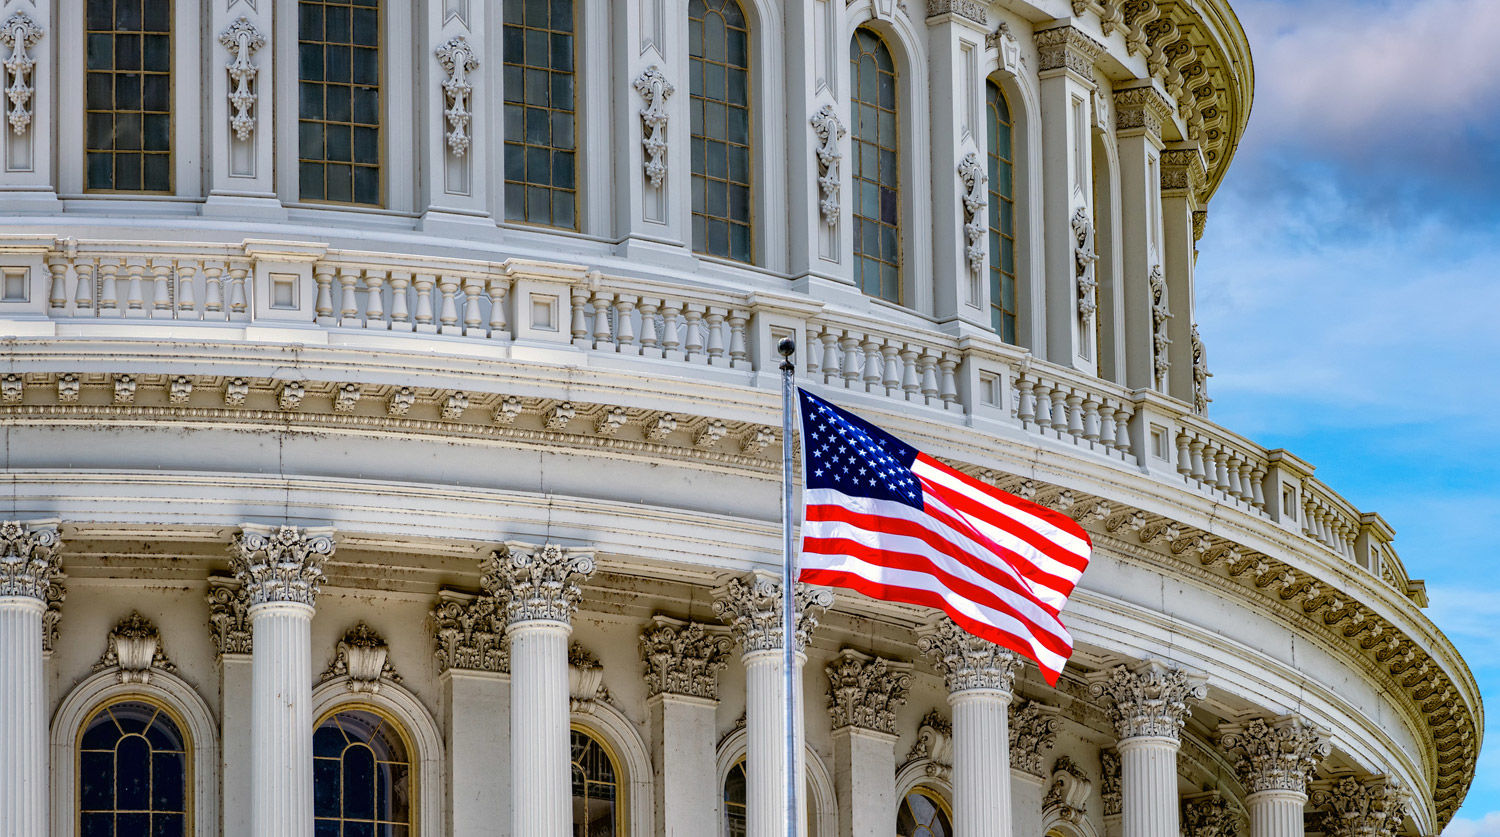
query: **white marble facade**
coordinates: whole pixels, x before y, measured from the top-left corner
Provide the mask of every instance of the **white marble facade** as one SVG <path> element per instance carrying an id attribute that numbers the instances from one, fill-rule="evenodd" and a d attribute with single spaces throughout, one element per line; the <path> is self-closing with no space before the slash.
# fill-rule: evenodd
<path id="1" fill-rule="evenodd" d="M 1208 367 L 1193 316 L 1195 243 L 1248 116 L 1254 72 L 1227 0 L 509 0 L 0 0 L 5 117 L 0 145 L 0 416 L 6 489 L 0 519 L 0 836 L 174 833 L 244 835 L 648 835 L 781 834 L 781 682 L 778 338 L 796 339 L 798 379 L 983 479 L 1071 515 L 1091 533 L 1096 557 L 1064 616 L 1078 649 L 1056 689 L 1010 653 L 965 638 L 926 610 L 808 589 L 796 630 L 804 739 L 798 779 L 809 837 L 903 836 L 930 819 L 957 836 L 1436 835 L 1463 802 L 1483 731 L 1477 687 L 1454 647 L 1435 629 L 1379 515 L 1355 508 L 1290 451 L 1269 450 L 1208 419 Z M 309 115 L 312 74 L 367 73 L 363 116 Z M 333 192 L 339 125 L 365 137 L 360 205 Z M 312 6 L 328 32 L 350 32 L 353 69 L 305 62 Z M 849 60 L 860 36 L 884 50 L 869 90 Z M 525 85 L 548 99 L 546 130 L 526 122 Z M 522 145 L 556 154 L 539 191 Z M 720 120 L 746 119 L 716 171 Z M 695 26 L 720 14 L 736 51 Z M 112 766 L 150 758 L 149 785 Z M 309 164 L 312 122 L 326 158 Z M 740 104 L 705 101 L 718 83 Z"/>

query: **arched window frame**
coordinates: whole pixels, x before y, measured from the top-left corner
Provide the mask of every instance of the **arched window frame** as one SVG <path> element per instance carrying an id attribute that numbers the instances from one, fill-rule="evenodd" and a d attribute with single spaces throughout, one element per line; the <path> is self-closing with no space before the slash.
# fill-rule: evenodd
<path id="1" fill-rule="evenodd" d="M 942 812 L 947 818 L 950 826 L 952 825 L 953 815 L 950 799 L 928 783 L 920 783 L 899 794 L 897 801 L 897 809 L 891 813 L 898 819 L 901 808 L 913 793 L 919 794 L 931 800 Z"/>
<path id="2" fill-rule="evenodd" d="M 806 803 L 814 830 L 806 837 L 832 837 L 838 833 L 837 807 L 832 777 L 822 760 L 809 745 L 804 752 L 806 781 L 813 791 Z M 723 788 L 731 769 L 747 757 L 748 743 L 747 729 L 741 727 L 722 739 L 716 754 L 714 823 L 716 829 L 722 829 L 725 816 L 722 803 Z"/>
<path id="3" fill-rule="evenodd" d="M 1016 247 L 1017 314 L 1017 345 L 1038 354 L 1045 353 L 1044 264 L 1037 256 L 1043 249 L 1041 218 L 1042 184 L 1041 166 L 1033 164 L 1042 146 L 1039 113 L 1040 91 L 1035 77 L 1007 70 L 998 44 L 986 47 L 981 68 L 986 79 L 997 84 L 1006 97 L 1011 112 L 1014 198 L 1014 228 Z M 1008 21 L 1013 31 L 1029 31 L 1019 21 Z M 988 280 L 982 286 L 988 311 Z"/>
<path id="4" fill-rule="evenodd" d="M 1090 132 L 1093 144 L 1092 164 L 1094 169 L 1093 204 L 1097 260 L 1095 268 L 1099 299 L 1096 320 L 1095 364 L 1098 377 L 1124 384 L 1123 293 L 1122 281 L 1123 247 L 1119 227 L 1121 212 L 1119 155 L 1108 110 L 1101 121 L 1097 112 L 1101 93 L 1095 93 L 1095 122 Z M 1106 102 L 1112 95 L 1106 79 L 1096 79 Z"/>
<path id="5" fill-rule="evenodd" d="M 896 779 L 897 803 L 898 807 L 910 792 L 919 790 L 939 800 L 946 811 L 952 816 L 953 788 L 942 769 L 932 770 L 928 768 L 941 767 L 928 759 L 923 758 L 906 763 L 897 773 Z M 894 819 L 899 809 L 890 812 Z"/>
<path id="6" fill-rule="evenodd" d="M 756 30 L 752 24 L 752 17 L 741 0 L 721 0 L 726 5 L 733 5 L 742 17 L 745 34 L 745 63 L 743 67 L 746 78 L 746 130 L 744 142 L 747 168 L 744 183 L 748 193 L 747 198 L 749 215 L 745 224 L 748 240 L 744 259 L 728 254 L 715 254 L 699 248 L 694 230 L 699 213 L 693 210 L 692 201 L 696 196 L 698 172 L 695 167 L 697 136 L 693 131 L 692 113 L 699 98 L 712 103 L 725 102 L 724 98 L 710 98 L 707 91 L 700 96 L 692 93 L 693 66 L 697 60 L 706 65 L 722 63 L 711 58 L 695 59 L 689 50 L 690 86 L 689 120 L 690 126 L 690 214 L 693 219 L 689 234 L 694 252 L 701 256 L 720 258 L 736 263 L 755 265 L 759 248 L 758 223 L 761 214 L 757 211 L 756 198 L 765 170 L 758 165 L 755 149 L 764 143 L 756 142 L 759 114 L 765 109 L 756 107 L 763 93 L 756 85 Z M 733 222 L 728 209 L 721 215 L 705 207 L 702 214 L 709 219 L 727 219 Z M 712 178 L 705 173 L 705 177 L 713 181 L 726 180 L 726 190 L 730 192 L 737 183 L 730 174 L 725 178 Z M 740 144 L 726 137 L 707 140 L 715 144 Z M 690 28 L 694 25 L 690 2 L 687 24 Z M 737 224 L 731 223 L 729 249 L 733 250 L 733 227 Z M 704 20 L 717 15 L 716 10 L 708 10 Z M 734 69 L 734 65 L 724 62 L 725 66 Z"/>
<path id="7" fill-rule="evenodd" d="M 309 738 L 326 718 L 338 711 L 360 709 L 372 712 L 393 722 L 404 737 L 413 769 L 416 792 L 413 796 L 415 812 L 411 837 L 437 837 L 445 833 L 443 791 L 446 786 L 442 739 L 432 715 L 414 694 L 399 684 L 383 679 L 378 692 L 351 693 L 347 674 L 322 682 L 313 692 L 311 706 L 314 725 L 307 732 Z"/>
<path id="8" fill-rule="evenodd" d="M 652 832 L 654 817 L 654 803 L 652 785 L 653 770 L 649 752 L 630 721 L 618 710 L 603 701 L 593 701 L 585 711 L 571 713 L 570 728 L 582 732 L 597 741 L 611 758 L 617 774 L 623 808 L 620 814 L 621 837 L 644 837 Z"/>
<path id="9" fill-rule="evenodd" d="M 991 171 L 987 191 L 988 204 L 986 208 L 988 236 L 986 269 L 991 325 L 1001 339 L 1014 344 L 1019 343 L 1020 308 L 1024 297 L 1020 285 L 1020 266 L 1017 237 L 1016 190 L 1015 120 L 1009 98 L 998 81 L 992 78 L 985 81 L 985 141 L 984 156 Z M 996 300 L 996 294 L 1003 290 L 1003 277 L 1006 273 L 1003 262 L 1004 238 L 1010 238 L 1012 256 L 1009 276 L 1015 287 L 1013 310 L 1006 311 L 1003 300 Z M 1008 197 L 1000 191 L 1002 186 L 994 170 L 997 165 L 1009 167 L 1011 185 Z M 1003 122 L 1007 130 L 1008 141 L 1003 149 L 991 138 L 998 135 L 997 123 Z M 1007 313 L 1014 318 L 1012 339 L 1005 340 L 1004 318 Z M 991 103 L 991 91 L 997 95 L 1000 104 L 1004 109 L 1003 117 Z M 1005 202 L 1009 202 L 1010 222 L 1008 229 L 1003 222 Z M 995 222 L 997 218 L 1002 219 L 998 229 Z M 998 313 L 1001 322 L 995 322 Z"/>
<path id="10" fill-rule="evenodd" d="M 218 805 L 219 747 L 215 720 L 205 701 L 188 683 L 170 672 L 152 668 L 150 683 L 120 683 L 118 665 L 97 672 L 79 684 L 64 698 L 53 718 L 50 738 L 51 760 L 52 836 L 72 837 L 78 833 L 78 805 L 79 779 L 78 744 L 85 724 L 104 706 L 134 700 L 159 706 L 169 714 L 187 738 L 190 833 L 196 837 L 210 837 L 220 832 Z"/>

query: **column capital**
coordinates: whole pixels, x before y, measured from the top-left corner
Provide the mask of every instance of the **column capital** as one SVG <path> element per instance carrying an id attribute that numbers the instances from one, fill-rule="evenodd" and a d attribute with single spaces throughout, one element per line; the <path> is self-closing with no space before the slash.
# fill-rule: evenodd
<path id="1" fill-rule="evenodd" d="M 1326 837 L 1396 837 L 1406 816 L 1409 794 L 1392 778 L 1377 775 L 1361 781 L 1351 776 L 1345 776 L 1333 781 L 1320 782 L 1312 794 L 1312 802 L 1323 810 L 1322 827 Z"/>
<path id="2" fill-rule="evenodd" d="M 1250 794 L 1279 789 L 1306 794 L 1307 781 L 1320 761 L 1330 753 L 1331 748 L 1325 737 L 1308 722 L 1295 716 L 1288 715 L 1270 720 L 1256 718 L 1241 724 L 1219 726 L 1220 744 L 1233 759 L 1241 780 Z"/>
<path id="3" fill-rule="evenodd" d="M 1044 777 L 1043 758 L 1045 753 L 1054 747 L 1057 737 L 1057 708 L 1034 701 L 1021 699 L 1013 702 L 1008 708 L 1008 719 L 1010 758 L 1010 766 L 1038 777 Z"/>
<path id="4" fill-rule="evenodd" d="M 1114 90 L 1114 105 L 1116 117 L 1116 128 L 1122 132 L 1142 131 L 1160 143 L 1162 123 L 1170 121 L 1173 111 L 1171 103 L 1150 84 Z"/>
<path id="5" fill-rule="evenodd" d="M 590 577 L 595 570 L 594 556 L 591 552 L 560 547 L 552 544 L 537 545 L 519 542 L 508 542 L 484 560 L 481 584 L 486 591 L 498 597 L 504 607 L 504 615 L 508 625 L 531 621 L 551 621 L 569 623 L 583 594 L 578 583 Z"/>
<path id="6" fill-rule="evenodd" d="M 297 603 L 314 606 L 321 582 L 325 579 L 324 566 L 335 550 L 331 529 L 300 529 L 294 526 L 268 527 L 244 524 L 230 549 L 231 567 L 248 592 L 250 606 L 276 602 Z"/>
<path id="7" fill-rule="evenodd" d="M 1094 62 L 1106 52 L 1106 47 L 1078 28 L 1070 25 L 1063 25 L 1052 28 L 1039 30 L 1034 33 L 1034 41 L 1038 52 L 1039 70 L 1043 75 L 1051 71 L 1070 71 L 1080 76 L 1083 83 L 1093 84 Z"/>
<path id="8" fill-rule="evenodd" d="M 493 595 L 476 595 L 445 589 L 439 591 L 439 602 L 431 611 L 435 640 L 434 660 L 440 673 L 452 670 L 464 670 L 508 673 L 510 669 L 509 643 L 505 642 L 505 624 L 500 601 Z"/>
<path id="9" fill-rule="evenodd" d="M 210 609 L 210 631 L 217 658 L 227 654 L 249 654 L 253 652 L 253 637 L 250 620 L 248 615 L 249 603 L 248 593 L 244 585 L 232 578 L 224 576 L 210 576 L 208 580 L 209 590 L 205 597 Z"/>
<path id="10" fill-rule="evenodd" d="M 55 522 L 36 522 L 0 521 L 0 597 L 17 596 L 34 598 L 46 602 L 53 577 L 61 577 L 61 569 L 57 553 L 61 545 Z"/>
<path id="11" fill-rule="evenodd" d="M 854 727 L 892 735 L 896 734 L 896 709 L 906 703 L 911 679 L 910 664 L 864 654 L 852 649 L 845 649 L 824 668 L 829 679 L 828 708 L 835 730 Z"/>
<path id="12" fill-rule="evenodd" d="M 934 708 L 925 715 L 919 725 L 916 739 L 905 760 L 905 765 L 920 760 L 927 760 L 926 774 L 931 777 L 951 781 L 953 758 L 953 731 L 951 722 Z"/>
<path id="13" fill-rule="evenodd" d="M 974 28 L 983 31 L 988 25 L 986 10 L 988 3 L 980 0 L 926 0 L 926 18 L 928 25 L 940 24 L 945 18 L 960 20 Z M 947 18 L 950 14 L 954 18 Z"/>
<path id="14" fill-rule="evenodd" d="M 685 622 L 658 614 L 645 628 L 640 636 L 640 646 L 649 696 L 672 694 L 715 700 L 719 698 L 718 675 L 727 665 L 727 658 L 734 642 L 724 628 L 711 628 L 695 622 Z"/>
<path id="15" fill-rule="evenodd" d="M 1163 150 L 1161 154 L 1161 188 L 1164 193 L 1182 193 L 1192 196 L 1204 186 L 1206 175 L 1206 164 L 1201 148 L 1195 143 L 1183 143 Z"/>
<path id="16" fill-rule="evenodd" d="M 1236 837 L 1240 834 L 1239 819 L 1229 802 L 1216 792 L 1183 799 L 1182 808 L 1182 837 Z"/>
<path id="17" fill-rule="evenodd" d="M 980 689 L 1002 692 L 1009 698 L 1015 677 L 1024 664 L 1020 655 L 966 632 L 950 619 L 944 618 L 938 623 L 919 629 L 918 648 L 933 660 L 934 666 L 944 676 L 949 693 Z"/>
<path id="18" fill-rule="evenodd" d="M 782 649 L 782 582 L 778 576 L 756 571 L 744 577 L 733 578 L 717 590 L 714 609 L 721 621 L 728 625 L 745 653 Z M 794 635 L 795 648 L 799 653 L 803 651 L 822 614 L 833 602 L 833 593 L 824 588 L 797 583 L 794 591 L 797 619 Z"/>
<path id="19" fill-rule="evenodd" d="M 1189 702 L 1205 699 L 1207 692 L 1204 677 L 1168 665 L 1160 660 L 1150 659 L 1129 667 L 1123 665 L 1090 674 L 1090 693 L 1094 698 L 1105 698 L 1106 709 L 1115 725 L 1120 740 L 1142 737 L 1157 737 L 1177 739 L 1189 713 Z"/>

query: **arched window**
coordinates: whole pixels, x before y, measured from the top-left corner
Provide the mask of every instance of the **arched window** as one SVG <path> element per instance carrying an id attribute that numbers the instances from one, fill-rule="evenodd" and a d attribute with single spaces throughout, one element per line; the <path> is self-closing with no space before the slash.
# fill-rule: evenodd
<path id="1" fill-rule="evenodd" d="M 86 189 L 90 191 L 168 193 L 172 191 L 171 104 L 172 0 L 94 0 L 86 4 Z"/>
<path id="2" fill-rule="evenodd" d="M 901 804 L 897 816 L 896 833 L 898 837 L 950 837 L 953 833 L 950 816 L 943 801 L 936 795 L 923 788 L 915 788 L 906 795 Z"/>
<path id="3" fill-rule="evenodd" d="M 601 743 L 584 731 L 576 728 L 571 731 L 573 826 L 574 837 L 613 837 L 624 834 L 623 809 L 620 798 L 622 790 L 619 774 L 613 759 Z"/>
<path id="4" fill-rule="evenodd" d="M 992 81 L 987 83 L 987 118 L 989 177 L 989 248 L 990 301 L 992 328 L 1006 343 L 1017 344 L 1018 291 L 1015 249 L 1013 123 L 1007 98 L 999 86 Z"/>
<path id="5" fill-rule="evenodd" d="M 747 833 L 747 788 L 746 759 L 742 757 L 731 767 L 726 776 L 722 790 L 722 799 L 724 814 L 723 834 L 727 837 L 744 837 Z M 813 788 L 810 780 L 804 790 L 805 795 L 803 799 L 808 814 L 807 821 L 807 835 L 817 835 Z"/>
<path id="6" fill-rule="evenodd" d="M 901 302 L 897 104 L 896 99 L 897 79 L 892 55 L 880 35 L 864 27 L 857 29 L 850 43 L 851 77 L 851 111 L 853 147 L 854 233 L 854 279 L 864 293 L 894 302 Z"/>
<path id="7" fill-rule="evenodd" d="M 749 79 L 749 32 L 743 12 L 736 0 L 690 0 L 689 9 L 691 94 L 693 247 L 695 251 L 745 262 L 752 261 Z"/>
<path id="8" fill-rule="evenodd" d="M 505 220 L 569 228 L 577 228 L 574 0 L 504 0 L 503 7 L 504 173 Z"/>
<path id="9" fill-rule="evenodd" d="M 79 739 L 79 797 L 80 833 L 89 837 L 135 837 L 139 835 L 182 837 L 189 833 L 187 797 L 188 781 L 187 754 L 189 747 L 179 724 L 157 705 L 139 700 L 126 700 L 104 706 L 96 712 L 84 726 Z"/>
<path id="10" fill-rule="evenodd" d="M 374 205 L 382 204 L 380 11 L 379 0 L 298 0 L 298 63 L 299 197 L 305 201 Z"/>
<path id="11" fill-rule="evenodd" d="M 376 834 L 406 837 L 412 830 L 413 771 L 405 736 L 391 721 L 367 709 L 345 708 L 326 716 L 316 727 L 313 740 L 314 758 L 314 817 L 316 837 Z"/>

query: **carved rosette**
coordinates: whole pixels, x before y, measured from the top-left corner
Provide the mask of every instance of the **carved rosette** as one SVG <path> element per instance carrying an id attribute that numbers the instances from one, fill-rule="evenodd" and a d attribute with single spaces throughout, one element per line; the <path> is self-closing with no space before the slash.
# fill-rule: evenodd
<path id="1" fill-rule="evenodd" d="M 952 723 L 935 709 L 926 714 L 919 725 L 916 741 L 906 757 L 906 764 L 923 760 L 927 761 L 925 772 L 930 777 L 949 780 L 951 776 L 953 757 Z"/>
<path id="2" fill-rule="evenodd" d="M 1194 410 L 1201 415 L 1206 413 L 1208 405 L 1211 400 L 1207 394 L 1207 381 L 1212 375 L 1207 366 L 1205 347 L 1199 333 L 1198 327 L 1195 323 L 1191 328 L 1192 369 L 1194 386 Z"/>
<path id="3" fill-rule="evenodd" d="M 1092 81 L 1094 63 L 1105 51 L 1105 47 L 1076 27 L 1062 26 L 1039 31 L 1033 36 L 1038 53 L 1039 71 L 1066 69 Z"/>
<path id="4" fill-rule="evenodd" d="M 668 112 L 666 106 L 667 99 L 676 91 L 657 65 L 652 65 L 633 81 L 633 86 L 646 102 L 640 112 L 643 128 L 644 164 L 646 177 L 653 187 L 661 188 L 667 171 L 666 161 Z"/>
<path id="5" fill-rule="evenodd" d="M 1166 280 L 1160 264 L 1153 264 L 1147 277 L 1151 296 L 1153 368 L 1157 388 L 1164 388 L 1169 367 L 1168 350 L 1171 341 L 1167 333 L 1167 321 L 1172 318 L 1168 305 Z"/>
<path id="6" fill-rule="evenodd" d="M 1310 723 L 1291 715 L 1270 722 L 1257 718 L 1240 725 L 1220 727 L 1220 744 L 1233 759 L 1240 778 L 1249 793 L 1278 790 L 1306 793 L 1307 783 L 1316 767 L 1331 751 L 1330 745 Z"/>
<path id="7" fill-rule="evenodd" d="M 969 271 L 977 276 L 984 268 L 986 256 L 985 242 L 988 234 L 988 218 L 985 211 L 987 207 L 987 173 L 978 153 L 970 151 L 961 160 L 958 167 L 958 175 L 964 190 L 962 198 L 965 223 L 964 227 L 967 241 L 966 253 Z"/>
<path id="8" fill-rule="evenodd" d="M 1189 702 L 1204 699 L 1208 693 L 1202 677 L 1190 674 L 1182 669 L 1170 668 L 1158 661 L 1148 660 L 1132 669 L 1122 666 L 1090 675 L 1090 695 L 1104 699 L 1106 710 L 1114 724 L 1119 738 L 1154 737 L 1177 739 L 1189 713 Z"/>
<path id="9" fill-rule="evenodd" d="M 53 579 L 62 577 L 57 553 L 62 543 L 55 527 L 30 525 L 15 521 L 0 522 L 0 596 L 22 596 L 36 598 L 46 602 Z"/>
<path id="10" fill-rule="evenodd" d="M 659 617 L 640 635 L 640 645 L 648 696 L 663 694 L 681 695 L 714 700 L 718 699 L 718 675 L 726 666 L 733 641 L 727 634 L 712 632 L 699 623 L 683 623 Z"/>
<path id="11" fill-rule="evenodd" d="M 337 644 L 335 656 L 321 677 L 321 682 L 347 675 L 346 685 L 350 692 L 375 694 L 379 692 L 382 678 L 400 684 L 401 679 L 388 660 L 389 648 L 381 635 L 362 621 L 347 632 Z"/>
<path id="12" fill-rule="evenodd" d="M 1322 827 L 1326 837 L 1394 837 L 1399 833 L 1407 813 L 1408 793 L 1395 781 L 1383 776 L 1375 776 L 1363 781 L 1350 776 L 1345 776 L 1314 791 L 1311 802 L 1323 810 Z"/>
<path id="13" fill-rule="evenodd" d="M 932 660 L 939 673 L 943 675 L 950 692 L 982 689 L 1010 693 L 1015 677 L 1024 663 L 1018 654 L 965 632 L 949 619 L 944 619 L 935 625 L 923 629 L 918 639 L 918 648 Z"/>
<path id="14" fill-rule="evenodd" d="M 1057 722 L 1054 709 L 1030 700 L 1019 700 L 1008 706 L 1008 723 L 1010 739 L 1010 766 L 1039 777 L 1044 776 L 1043 757 L 1055 744 L 1057 736 Z"/>
<path id="15" fill-rule="evenodd" d="M 324 575 L 324 565 L 334 552 L 334 544 L 330 533 L 284 526 L 273 529 L 246 525 L 230 548 L 230 563 L 236 575 L 248 591 L 250 606 L 276 602 L 291 602 L 313 606 Z"/>
<path id="16" fill-rule="evenodd" d="M 250 139 L 255 127 L 253 108 L 258 96 L 252 89 L 259 70 L 250 59 L 256 51 L 265 45 L 265 39 L 248 18 L 241 16 L 220 34 L 218 40 L 230 52 L 231 60 L 226 66 L 231 83 L 228 98 L 231 109 L 230 123 L 237 139 L 242 141 Z"/>
<path id="17" fill-rule="evenodd" d="M 484 560 L 481 584 L 486 591 L 498 597 L 503 604 L 506 623 L 510 625 L 525 621 L 546 620 L 567 623 L 577 609 L 582 593 L 579 583 L 593 574 L 596 565 L 592 553 L 562 548 L 553 544 L 540 545 L 509 543 Z"/>
<path id="18" fill-rule="evenodd" d="M 470 132 L 472 83 L 469 76 L 479 67 L 479 62 L 467 40 L 461 35 L 450 39 L 435 49 L 435 56 L 447 76 L 442 83 L 445 102 L 445 115 L 448 125 L 446 139 L 450 152 L 457 157 L 464 156 L 470 145 Z"/>
<path id="19" fill-rule="evenodd" d="M 905 703 L 911 679 L 907 666 L 884 658 L 869 656 L 847 648 L 824 669 L 829 679 L 828 708 L 835 730 L 846 727 L 854 727 L 892 735 L 896 735 L 896 710 Z"/>
<path id="20" fill-rule="evenodd" d="M 1055 812 L 1059 818 L 1066 822 L 1075 823 L 1082 822 L 1085 816 L 1086 803 L 1093 786 L 1085 771 L 1065 754 L 1057 760 L 1053 767 L 1051 782 L 1042 803 L 1043 812 Z"/>
<path id="21" fill-rule="evenodd" d="M 36 62 L 27 52 L 43 38 L 46 31 L 24 12 L 18 10 L 11 14 L 0 27 L 0 43 L 9 48 L 10 53 L 3 65 L 10 83 L 5 92 L 10 104 L 9 123 L 14 133 L 19 136 L 25 134 L 32 120 L 31 101 L 34 91 L 33 78 Z"/>
<path id="22" fill-rule="evenodd" d="M 714 607 L 716 615 L 729 627 L 745 653 L 779 650 L 783 647 L 782 591 L 780 578 L 755 573 L 747 578 L 734 578 L 720 589 Z M 795 650 L 801 654 L 804 649 L 823 612 L 832 605 L 833 596 L 830 590 L 797 583 L 794 594 L 797 623 L 794 634 Z"/>
<path id="23" fill-rule="evenodd" d="M 848 131 L 838 117 L 833 105 L 825 104 L 811 117 L 810 122 L 816 138 L 815 152 L 818 163 L 818 183 L 820 194 L 820 212 L 825 225 L 832 226 L 837 223 L 840 210 L 840 197 L 839 168 L 842 155 L 838 144 Z"/>
<path id="24" fill-rule="evenodd" d="M 442 590 L 440 601 L 431 614 L 436 642 L 434 658 L 439 671 L 462 670 L 509 673 L 509 647 L 505 639 L 505 625 L 501 601 L 492 595 L 470 596 Z"/>
<path id="25" fill-rule="evenodd" d="M 1073 215 L 1070 222 L 1073 238 L 1077 302 L 1077 309 L 1080 317 L 1087 321 L 1093 317 L 1097 309 L 1097 292 L 1096 263 L 1099 258 L 1095 245 L 1095 229 L 1086 207 L 1080 206 Z"/>
<path id="26" fill-rule="evenodd" d="M 176 667 L 167 658 L 162 647 L 160 634 L 154 624 L 137 612 L 132 612 L 130 616 L 118 623 L 108 636 L 106 650 L 92 669 L 97 672 L 110 668 L 117 668 L 116 678 L 118 683 L 150 683 L 152 669 L 173 672 Z"/>
<path id="27" fill-rule="evenodd" d="M 1101 773 L 1101 797 L 1105 816 L 1120 816 L 1123 810 L 1122 767 L 1120 757 L 1117 751 L 1106 749 L 1100 751 Z"/>
<path id="28" fill-rule="evenodd" d="M 1240 831 L 1240 819 L 1228 801 L 1217 793 L 1211 793 L 1196 798 L 1186 799 L 1182 802 L 1181 819 L 1183 837 L 1235 837 Z"/>
<path id="29" fill-rule="evenodd" d="M 250 654 L 253 650 L 253 638 L 249 616 L 249 602 L 248 591 L 239 583 L 223 577 L 211 577 L 206 598 L 210 611 L 211 637 L 218 657 L 227 654 Z"/>

